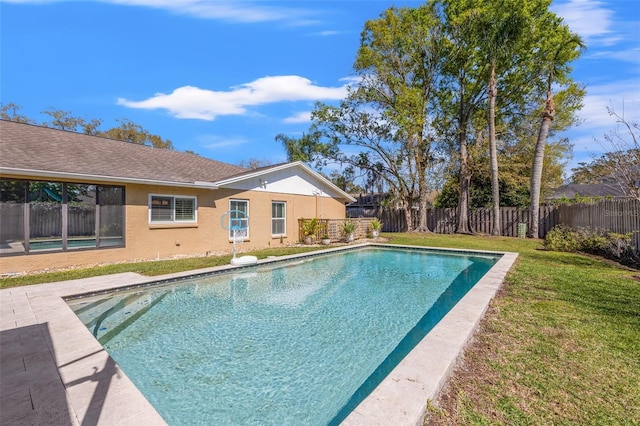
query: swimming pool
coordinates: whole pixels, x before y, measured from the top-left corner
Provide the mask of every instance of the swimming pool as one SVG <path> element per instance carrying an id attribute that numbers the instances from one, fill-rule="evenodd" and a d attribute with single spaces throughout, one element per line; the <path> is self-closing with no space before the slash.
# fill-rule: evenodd
<path id="1" fill-rule="evenodd" d="M 337 253 L 320 257 L 310 256 L 292 263 L 279 262 L 170 284 L 69 301 L 72 308 L 169 424 L 337 424 L 357 405 L 468 290 L 488 271 L 499 257 L 471 253 L 455 255 L 431 251 L 374 247 Z"/>

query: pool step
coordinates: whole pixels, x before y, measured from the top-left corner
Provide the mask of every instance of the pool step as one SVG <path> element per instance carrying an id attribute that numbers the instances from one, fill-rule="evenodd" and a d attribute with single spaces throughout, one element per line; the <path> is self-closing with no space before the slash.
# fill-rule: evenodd
<path id="1" fill-rule="evenodd" d="M 150 309 L 162 300 L 166 295 L 166 293 L 156 296 L 140 293 L 136 293 L 123 298 L 112 298 L 102 299 L 84 304 L 80 305 L 71 306 L 76 314 L 103 346 L 116 335 L 134 322 Z"/>

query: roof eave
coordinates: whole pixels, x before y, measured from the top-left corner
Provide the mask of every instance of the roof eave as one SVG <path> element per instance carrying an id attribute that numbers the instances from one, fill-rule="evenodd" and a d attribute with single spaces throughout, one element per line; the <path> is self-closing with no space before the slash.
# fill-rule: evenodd
<path id="1" fill-rule="evenodd" d="M 293 167 L 301 167 L 314 176 L 327 184 L 331 188 L 342 196 L 346 201 L 354 202 L 357 200 L 349 194 L 342 190 L 330 181 L 319 174 L 309 167 L 302 161 L 295 161 L 297 162 L 287 163 L 270 168 L 262 169 L 253 173 L 249 173 L 214 182 L 219 187 L 265 175 L 273 172 L 287 169 Z"/>
<path id="2" fill-rule="evenodd" d="M 59 172 L 43 170 L 23 169 L 4 167 L 0 167 L 0 176 L 7 175 L 16 176 L 25 178 L 34 177 L 53 179 L 63 179 L 86 180 L 92 183 L 103 183 L 120 184 L 124 183 L 148 185 L 158 185 L 176 187 L 207 189 L 217 189 L 220 187 L 212 182 L 204 182 L 200 181 L 192 182 L 184 182 L 166 181 L 124 177 L 98 175 L 78 173 L 63 172 Z"/>

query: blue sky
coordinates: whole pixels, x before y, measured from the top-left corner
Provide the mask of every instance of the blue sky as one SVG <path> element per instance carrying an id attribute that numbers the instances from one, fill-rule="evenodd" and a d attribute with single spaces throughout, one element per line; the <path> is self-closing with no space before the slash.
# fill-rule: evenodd
<path id="1" fill-rule="evenodd" d="M 153 133 L 172 140 L 177 150 L 192 150 L 204 156 L 235 164 L 252 159 L 275 163 L 286 161 L 285 151 L 274 139 L 278 132 L 297 137 L 309 128 L 309 115 L 315 101 L 334 102 L 343 97 L 353 73 L 352 66 L 359 43 L 359 36 L 365 21 L 376 18 L 389 6 L 418 6 L 422 2 L 377 0 L 343 1 L 111 0 L 94 1 L 32 0 L 0 0 L 0 102 L 22 105 L 21 113 L 42 122 L 48 118 L 39 113 L 52 107 L 89 119 L 104 119 L 103 129 L 117 125 L 115 119 L 127 117 Z M 551 8 L 585 39 L 588 49 L 574 65 L 574 79 L 588 87 L 580 126 L 566 133 L 575 147 L 570 166 L 605 151 L 608 146 L 594 141 L 616 127 L 606 110 L 608 105 L 629 119 L 640 120 L 640 4 L 635 0 L 555 0 Z"/>

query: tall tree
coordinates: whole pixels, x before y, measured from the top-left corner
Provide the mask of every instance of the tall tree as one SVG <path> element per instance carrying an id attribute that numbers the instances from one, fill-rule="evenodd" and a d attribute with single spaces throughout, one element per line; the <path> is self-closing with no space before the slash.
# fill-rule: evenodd
<path id="1" fill-rule="evenodd" d="M 51 127 L 67 131 L 71 131 L 75 132 L 80 131 L 86 134 L 93 135 L 97 135 L 100 133 L 98 129 L 102 122 L 100 119 L 93 119 L 88 121 L 80 117 L 75 117 L 68 111 L 58 110 L 52 107 L 47 110 L 41 112 L 51 117 L 50 122 L 43 122 L 42 125 L 47 127 Z"/>
<path id="2" fill-rule="evenodd" d="M 320 141 L 320 135 L 316 130 L 311 133 L 305 133 L 299 138 L 292 137 L 281 133 L 275 136 L 275 140 L 281 143 L 287 155 L 287 162 L 300 161 L 312 164 L 317 168 L 321 168 L 327 164 L 327 158 L 334 157 L 336 150 L 331 145 Z"/>
<path id="3" fill-rule="evenodd" d="M 585 45 L 580 37 L 570 31 L 569 27 L 562 22 L 561 18 L 554 16 L 550 16 L 547 28 L 545 43 L 539 53 L 542 66 L 541 76 L 546 82 L 546 94 L 542 116 L 532 164 L 532 169 L 530 185 L 531 200 L 530 207 L 530 216 L 531 220 L 528 233 L 530 238 L 538 238 L 541 185 L 545 148 L 551 124 L 556 114 L 556 107 L 552 91 L 555 85 L 567 87 L 573 83 L 569 76 L 571 69 L 568 64 L 578 58 Z"/>
<path id="4" fill-rule="evenodd" d="M 363 32 L 361 45 L 355 65 L 356 70 L 363 76 L 363 84 L 355 91 L 355 98 L 365 105 L 369 105 L 381 112 L 381 119 L 392 123 L 392 132 L 399 152 L 406 156 L 405 168 L 408 185 L 399 185 L 412 193 L 402 195 L 409 230 L 412 226 L 409 217 L 413 199 L 417 197 L 419 214 L 417 230 L 428 232 L 427 215 L 428 190 L 427 173 L 433 163 L 433 136 L 430 132 L 429 106 L 439 78 L 441 62 L 442 28 L 434 2 L 415 9 L 389 9 L 378 20 L 368 21 Z"/>
<path id="5" fill-rule="evenodd" d="M 321 135 L 328 140 L 328 144 L 335 147 L 352 148 L 358 151 L 353 155 L 344 149 L 337 149 L 332 151 L 331 159 L 340 164 L 352 167 L 363 171 L 370 176 L 379 177 L 384 180 L 393 195 L 403 207 L 408 232 L 413 230 L 411 212 L 411 208 L 416 190 L 416 183 L 408 165 L 409 152 L 406 145 L 397 140 L 395 130 L 391 123 L 382 119 L 380 115 L 371 110 L 362 109 L 358 102 L 348 99 L 341 102 L 339 106 L 318 105 L 313 114 L 315 122 L 314 127 L 317 131 L 316 135 Z"/>
<path id="6" fill-rule="evenodd" d="M 473 170 L 470 163 L 469 145 L 481 143 L 485 138 L 481 129 L 486 125 L 489 129 L 489 141 L 492 177 L 493 206 L 496 214 L 499 210 L 499 186 L 497 142 L 498 119 L 505 131 L 522 121 L 522 117 L 528 117 L 538 106 L 536 95 L 540 90 L 541 63 L 546 62 L 544 56 L 561 19 L 549 11 L 550 0 L 533 0 L 525 2 L 506 0 L 491 2 L 487 0 L 442 0 L 444 14 L 447 25 L 448 55 L 445 68 L 447 84 L 440 93 L 442 122 L 455 129 L 459 168 L 459 197 L 457 231 L 462 233 L 472 231 L 468 221 L 470 186 Z M 495 101 L 498 91 L 502 94 L 498 116 Z M 494 222 L 494 230 L 499 229 L 499 224 Z M 447 120 L 449 113 L 453 119 Z"/>
<path id="7" fill-rule="evenodd" d="M 470 146 L 475 136 L 479 134 L 474 128 L 473 123 L 477 116 L 486 97 L 485 75 L 487 75 L 487 66 L 480 53 L 475 19 L 476 15 L 472 0 L 448 0 L 442 1 L 446 36 L 445 47 L 446 56 L 443 71 L 444 80 L 438 93 L 439 106 L 437 110 L 440 133 L 454 140 L 452 146 L 457 155 L 459 190 L 456 229 L 457 233 L 471 233 L 472 229 L 469 220 L 471 178 L 473 173 L 470 161 Z"/>
<path id="8" fill-rule="evenodd" d="M 40 122 L 41 126 L 54 128 L 67 131 L 78 132 L 89 135 L 105 137 L 128 142 L 152 146 L 158 148 L 173 149 L 173 145 L 171 141 L 151 133 L 139 125 L 126 118 L 118 120 L 119 126 L 104 131 L 99 128 L 103 122 L 101 119 L 86 119 L 74 116 L 68 111 L 58 110 L 51 106 L 48 110 L 42 111 L 42 113 L 51 117 L 49 121 Z M 36 121 L 17 112 L 22 108 L 14 103 L 8 103 L 0 107 L 0 118 L 7 120 L 32 124 L 36 124 Z"/>
<path id="9" fill-rule="evenodd" d="M 6 104 L 2 104 L 0 107 L 0 118 L 5 120 L 12 121 L 29 124 L 35 124 L 35 121 L 28 117 L 19 113 L 19 111 L 21 108 L 20 106 L 11 102 Z"/>
<path id="10" fill-rule="evenodd" d="M 501 235 L 500 208 L 500 188 L 496 131 L 496 99 L 498 95 L 498 73 L 503 70 L 507 71 L 511 70 L 518 55 L 518 42 L 523 32 L 527 27 L 526 13 L 524 9 L 528 2 L 491 1 L 487 8 L 478 9 L 476 23 L 479 27 L 480 33 L 480 42 L 486 52 L 489 63 L 488 94 L 488 116 L 492 203 L 492 235 Z"/>
<path id="11" fill-rule="evenodd" d="M 116 120 L 120 125 L 99 133 L 97 135 L 123 141 L 144 145 L 152 146 L 156 148 L 173 149 L 173 145 L 171 140 L 161 138 L 160 136 L 152 134 L 139 125 L 126 118 Z"/>
<path id="12" fill-rule="evenodd" d="M 357 154 L 348 155 L 341 151 L 337 152 L 333 159 L 361 169 L 371 175 L 380 176 L 396 194 L 404 208 L 408 230 L 412 231 L 411 209 L 415 198 L 418 202 L 420 217 L 417 230 L 428 231 L 426 213 L 427 209 L 428 185 L 427 173 L 433 160 L 431 126 L 429 107 L 437 82 L 441 60 L 441 27 L 435 4 L 431 3 L 414 9 L 393 7 L 384 12 L 379 19 L 366 21 L 361 37 L 361 43 L 354 66 L 360 80 L 339 107 L 319 105 L 313 115 L 315 127 L 333 146 L 350 145 L 362 149 Z"/>
<path id="13" fill-rule="evenodd" d="M 498 154 L 498 159 L 500 170 L 500 206 L 507 207 L 528 208 L 530 202 L 529 189 L 531 170 L 531 164 L 536 136 L 524 128 L 517 132 L 518 139 L 507 140 Z M 489 157 L 485 155 L 487 142 L 478 147 L 473 147 L 470 161 L 473 172 L 470 184 L 470 209 L 491 208 L 492 200 Z M 563 183 L 564 163 L 572 148 L 567 139 L 561 139 L 549 143 L 545 152 L 545 166 L 543 170 L 542 192 L 548 194 Z M 459 191 L 457 173 L 451 173 L 437 197 L 435 203 L 437 208 L 457 208 Z"/>
<path id="14" fill-rule="evenodd" d="M 272 165 L 271 161 L 267 160 L 262 160 L 254 158 L 250 158 L 247 160 L 241 160 L 238 164 L 238 166 L 249 169 L 254 170 L 270 166 Z"/>

